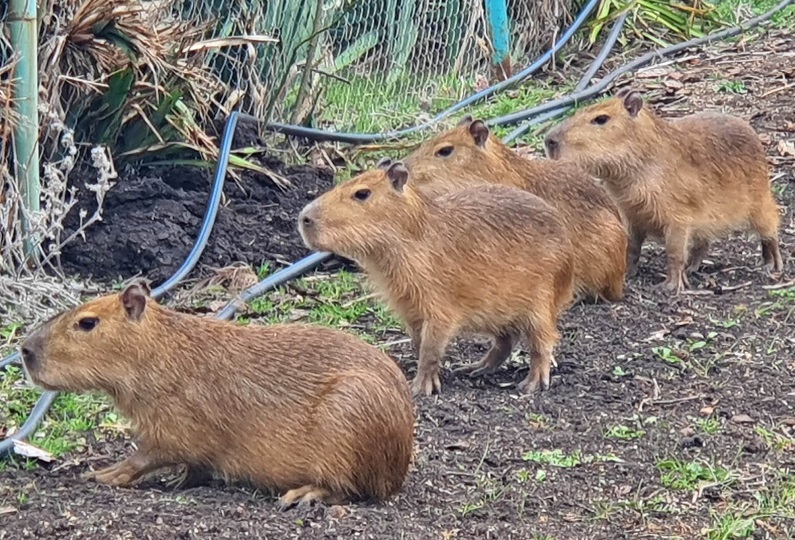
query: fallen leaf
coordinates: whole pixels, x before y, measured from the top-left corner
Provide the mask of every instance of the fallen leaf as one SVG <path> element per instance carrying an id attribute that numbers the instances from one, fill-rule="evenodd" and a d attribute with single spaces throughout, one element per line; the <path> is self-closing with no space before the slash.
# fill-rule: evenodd
<path id="1" fill-rule="evenodd" d="M 780 422 L 784 425 L 791 426 L 795 426 L 795 417 L 788 417 L 790 418 L 785 418 Z"/>
<path id="2" fill-rule="evenodd" d="M 732 417 L 732 422 L 739 424 L 744 424 L 753 423 L 754 421 L 751 417 L 745 414 L 740 414 Z"/>
<path id="3" fill-rule="evenodd" d="M 44 450 L 23 441 L 15 440 L 14 443 L 14 452 L 22 456 L 42 460 L 40 461 L 50 462 L 55 459 L 51 454 Z"/>
<path id="4" fill-rule="evenodd" d="M 0 515 L 12 514 L 17 512 L 16 508 L 9 506 L 5 506 L 7 507 L 0 507 Z"/>
<path id="5" fill-rule="evenodd" d="M 699 411 L 702 416 L 707 417 L 711 415 L 714 411 L 714 407 L 706 406 Z"/>
<path id="6" fill-rule="evenodd" d="M 679 80 L 683 78 L 683 74 L 680 72 L 674 72 L 669 75 L 670 78 L 678 81 Z"/>
<path id="7" fill-rule="evenodd" d="M 788 156 L 795 157 L 795 145 L 791 142 L 782 140 L 777 144 L 777 149 L 780 155 L 784 156 Z"/>
<path id="8" fill-rule="evenodd" d="M 664 84 L 668 89 L 677 90 L 681 89 L 685 86 L 684 85 L 683 83 L 676 80 L 671 79 L 667 79 L 664 83 Z"/>

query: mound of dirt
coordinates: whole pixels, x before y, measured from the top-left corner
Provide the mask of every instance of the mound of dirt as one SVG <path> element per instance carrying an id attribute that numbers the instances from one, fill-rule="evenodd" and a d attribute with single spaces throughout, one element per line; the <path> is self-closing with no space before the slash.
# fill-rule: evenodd
<path id="1" fill-rule="evenodd" d="M 104 283 L 140 274 L 158 283 L 172 275 L 184 261 L 196 240 L 207 206 L 215 171 L 184 167 L 140 169 L 120 176 L 116 184 L 106 195 L 102 221 L 87 229 L 85 241 L 79 239 L 64 247 L 61 259 L 64 271 Z M 294 261 L 310 253 L 302 243 L 296 227 L 296 217 L 303 206 L 332 185 L 333 176 L 330 171 L 307 167 L 288 167 L 276 160 L 266 160 L 265 166 L 289 180 L 293 187 L 285 191 L 277 186 L 266 175 L 245 173 L 239 185 L 228 175 L 224 189 L 224 196 L 209 242 L 199 262 L 200 267 L 221 267 L 240 261 L 255 265 L 268 261 L 282 263 Z M 93 193 L 81 193 L 81 200 L 65 221 L 66 237 L 79 225 L 78 208 L 94 210 Z"/>

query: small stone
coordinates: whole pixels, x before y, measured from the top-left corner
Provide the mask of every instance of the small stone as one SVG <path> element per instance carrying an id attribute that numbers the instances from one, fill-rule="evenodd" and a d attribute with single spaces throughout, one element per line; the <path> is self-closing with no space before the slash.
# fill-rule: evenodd
<path id="1" fill-rule="evenodd" d="M 690 437 L 686 437 L 679 441 L 680 447 L 684 449 L 689 448 L 693 448 L 697 447 L 700 448 L 704 446 L 704 441 L 699 435 L 695 435 Z"/>
<path id="2" fill-rule="evenodd" d="M 764 441 L 758 438 L 752 439 L 754 440 L 744 442 L 742 448 L 744 452 L 753 454 L 765 452 L 768 449 Z"/>
<path id="3" fill-rule="evenodd" d="M 340 519 L 347 514 L 347 510 L 343 506 L 337 505 L 332 505 L 329 510 L 329 514 L 332 518 L 336 519 Z"/>
<path id="4" fill-rule="evenodd" d="M 714 407 L 709 406 L 705 406 L 699 411 L 700 415 L 704 417 L 708 417 L 713 414 L 714 410 Z"/>
<path id="5" fill-rule="evenodd" d="M 681 428 L 680 433 L 685 437 L 690 437 L 696 434 L 695 430 L 690 427 L 686 427 L 682 429 Z"/>
<path id="6" fill-rule="evenodd" d="M 795 426 L 795 417 L 788 417 L 790 418 L 785 418 L 781 420 L 781 424 L 789 426 Z"/>
<path id="7" fill-rule="evenodd" d="M 740 424 L 747 424 L 754 423 L 754 420 L 749 416 L 745 414 L 740 414 L 732 417 L 731 420 L 733 423 Z"/>

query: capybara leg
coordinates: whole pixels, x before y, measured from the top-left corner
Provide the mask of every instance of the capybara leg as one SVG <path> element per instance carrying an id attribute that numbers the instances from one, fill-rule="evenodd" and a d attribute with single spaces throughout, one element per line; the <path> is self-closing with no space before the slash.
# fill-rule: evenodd
<path id="1" fill-rule="evenodd" d="M 96 471 L 84 473 L 83 478 L 88 479 L 94 479 L 98 482 L 104 484 L 117 487 L 127 486 L 149 473 L 168 465 L 161 460 L 153 458 L 150 454 L 143 452 L 139 450 L 131 456 L 118 464 Z"/>
<path id="2" fill-rule="evenodd" d="M 423 326 L 422 321 L 418 321 L 418 322 L 407 325 L 407 331 L 411 340 L 413 349 L 417 355 L 421 348 L 421 341 L 422 328 Z"/>
<path id="3" fill-rule="evenodd" d="M 494 342 L 492 346 L 485 356 L 479 361 L 475 363 L 463 366 L 455 370 L 457 372 L 464 372 L 469 371 L 469 377 L 476 377 L 492 373 L 500 367 L 510 355 L 513 349 L 517 335 L 514 333 L 506 332 L 506 333 L 495 335 Z"/>
<path id="4" fill-rule="evenodd" d="M 708 239 L 700 238 L 694 238 L 691 243 L 688 256 L 688 261 L 687 272 L 695 272 L 700 268 L 701 264 L 708 253 L 712 243 Z"/>
<path id="5" fill-rule="evenodd" d="M 611 281 L 603 291 L 601 297 L 608 302 L 618 302 L 622 300 L 624 296 L 624 287 L 625 285 L 623 273 L 617 273 L 612 276 Z"/>
<path id="6" fill-rule="evenodd" d="M 556 318 L 550 314 L 547 320 L 538 322 L 526 335 L 526 339 L 530 355 L 530 370 L 527 377 L 517 386 L 521 392 L 531 394 L 549 389 L 551 365 L 555 364 L 553 354 L 554 347 L 558 339 L 558 333 L 556 327 Z"/>
<path id="7" fill-rule="evenodd" d="M 764 268 L 780 273 L 783 269 L 783 262 L 779 247 L 778 234 L 778 229 L 780 220 L 777 208 L 775 202 L 771 197 L 770 201 L 765 204 L 760 204 L 760 208 L 757 209 L 755 214 L 751 216 L 751 227 L 759 234 L 761 243 Z"/>
<path id="8" fill-rule="evenodd" d="M 307 485 L 287 491 L 280 499 L 279 504 L 281 510 L 286 510 L 296 505 L 301 506 L 309 505 L 313 502 L 320 502 L 331 505 L 344 503 L 346 499 L 343 495 L 333 492 L 329 489 L 312 485 Z"/>
<path id="9" fill-rule="evenodd" d="M 646 237 L 645 231 L 630 226 L 629 231 L 629 238 L 627 252 L 627 257 L 626 276 L 629 278 L 635 277 L 637 274 L 643 243 Z"/>
<path id="10" fill-rule="evenodd" d="M 670 291 L 677 294 L 686 288 L 688 284 L 684 269 L 688 243 L 688 230 L 685 226 L 676 225 L 667 229 L 665 233 L 665 239 L 667 263 L 667 277 L 665 281 L 661 283 L 661 286 Z"/>
<path id="11" fill-rule="evenodd" d="M 411 385 L 412 395 L 417 396 L 421 394 L 430 395 L 435 391 L 440 392 L 441 388 L 440 371 L 443 357 L 451 335 L 450 331 L 437 324 L 427 321 L 423 325 L 417 371 L 416 375 Z"/>
<path id="12" fill-rule="evenodd" d="M 175 490 L 192 488 L 205 485 L 213 479 L 213 473 L 212 469 L 206 467 L 194 465 L 185 465 L 181 474 L 171 481 L 167 483 L 167 486 Z"/>

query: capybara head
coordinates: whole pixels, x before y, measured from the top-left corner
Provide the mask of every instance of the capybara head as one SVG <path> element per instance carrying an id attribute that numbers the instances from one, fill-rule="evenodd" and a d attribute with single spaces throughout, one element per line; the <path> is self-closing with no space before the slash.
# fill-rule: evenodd
<path id="1" fill-rule="evenodd" d="M 149 288 L 144 282 L 137 282 L 128 286 L 120 293 L 104 296 L 62 313 L 52 318 L 33 331 L 21 344 L 21 354 L 24 368 L 32 382 L 46 389 L 75 392 L 112 389 L 117 382 L 129 379 L 136 367 L 128 362 L 133 355 L 130 350 L 146 324 L 148 302 L 152 302 Z"/>
<path id="2" fill-rule="evenodd" d="M 305 245 L 311 249 L 331 252 L 357 260 L 390 241 L 391 234 L 411 220 L 417 213 L 412 202 L 414 198 L 408 183 L 410 175 L 401 161 L 394 161 L 386 166 L 365 172 L 333 188 L 310 203 L 300 212 L 298 219 L 298 228 Z"/>
<path id="3" fill-rule="evenodd" d="M 426 189 L 432 184 L 447 182 L 457 184 L 463 187 L 481 182 L 506 183 L 505 175 L 512 161 L 519 157 L 492 133 L 484 121 L 467 115 L 453 128 L 439 134 L 423 143 L 413 152 L 402 160 L 411 173 L 412 179 L 417 188 Z"/>
<path id="4" fill-rule="evenodd" d="M 625 88 L 606 100 L 582 109 L 550 130 L 546 136 L 544 143 L 546 155 L 552 159 L 572 159 L 585 165 L 597 168 L 603 163 L 615 163 L 632 159 L 639 140 L 645 140 L 653 121 L 644 106 L 643 99 L 637 91 Z"/>

